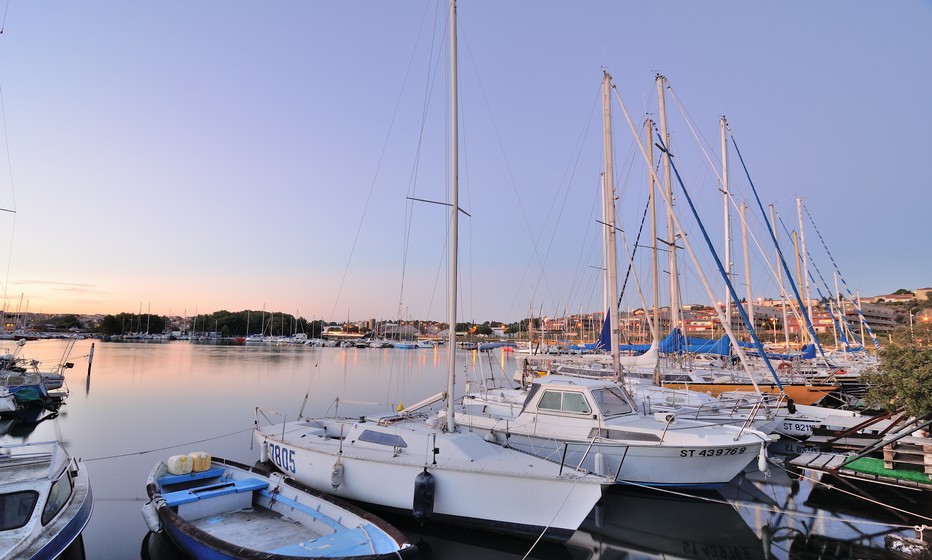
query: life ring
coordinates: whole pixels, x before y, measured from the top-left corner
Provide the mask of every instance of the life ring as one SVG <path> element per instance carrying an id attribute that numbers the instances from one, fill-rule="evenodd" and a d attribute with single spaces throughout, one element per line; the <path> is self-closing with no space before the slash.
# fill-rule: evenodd
<path id="1" fill-rule="evenodd" d="M 791 364 L 788 362 L 783 361 L 785 362 L 781 362 L 778 366 L 778 369 L 783 370 L 787 370 L 791 368 Z"/>

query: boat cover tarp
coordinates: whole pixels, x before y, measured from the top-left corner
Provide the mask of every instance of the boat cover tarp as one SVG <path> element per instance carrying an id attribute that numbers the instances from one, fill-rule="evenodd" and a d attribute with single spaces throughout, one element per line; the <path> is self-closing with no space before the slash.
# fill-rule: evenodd
<path id="1" fill-rule="evenodd" d="M 695 337 L 687 337 L 682 334 L 679 328 L 675 328 L 666 337 L 659 342 L 659 352 L 668 354 L 688 352 L 730 356 L 731 346 L 730 341 L 727 336 L 717 339 L 707 339 Z M 619 346 L 622 351 L 644 353 L 650 351 L 651 345 L 645 344 L 627 344 Z"/>
<path id="2" fill-rule="evenodd" d="M 805 344 L 798 353 L 767 353 L 767 357 L 772 360 L 782 360 L 786 361 L 793 360 L 802 360 L 815 359 L 816 355 L 816 347 L 811 344 Z M 749 355 L 755 356 L 759 356 L 759 352 L 754 351 L 752 352 L 748 352 Z"/>

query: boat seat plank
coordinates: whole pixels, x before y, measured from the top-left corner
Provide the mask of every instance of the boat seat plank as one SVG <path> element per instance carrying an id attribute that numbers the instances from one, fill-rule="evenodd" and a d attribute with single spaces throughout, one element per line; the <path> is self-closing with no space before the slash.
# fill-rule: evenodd
<path id="1" fill-rule="evenodd" d="M 160 476 L 157 481 L 162 486 L 177 484 L 210 478 L 218 478 L 222 476 L 224 472 L 224 469 L 219 467 L 215 467 L 204 471 L 179 475 L 167 474 Z"/>
<path id="2" fill-rule="evenodd" d="M 247 478 L 224 483 L 192 488 L 185 490 L 164 493 L 162 496 L 168 506 L 172 507 L 201 500 L 233 493 L 249 492 L 266 489 L 268 486 L 268 482 L 255 478 Z"/>

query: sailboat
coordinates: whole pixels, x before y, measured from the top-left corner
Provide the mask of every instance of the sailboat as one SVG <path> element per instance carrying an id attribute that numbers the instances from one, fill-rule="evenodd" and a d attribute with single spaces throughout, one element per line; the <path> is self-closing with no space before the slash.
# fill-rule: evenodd
<path id="1" fill-rule="evenodd" d="M 767 435 L 745 426 L 720 425 L 681 418 L 665 413 L 647 416 L 638 406 L 618 378 L 620 371 L 617 337 L 618 316 L 615 273 L 614 221 L 615 211 L 612 179 L 610 95 L 612 77 L 605 71 L 602 84 L 606 163 L 603 187 L 607 248 L 607 280 L 610 305 L 609 318 L 612 325 L 612 351 L 614 380 L 549 375 L 536 380 L 528 387 L 482 391 L 466 395 L 460 422 L 485 435 L 490 442 L 507 443 L 510 447 L 547 458 L 556 459 L 562 456 L 568 461 L 599 473 L 614 476 L 618 482 L 657 486 L 714 487 L 728 482 L 755 460 L 765 469 L 765 445 L 769 440 Z"/>
<path id="2" fill-rule="evenodd" d="M 270 461 L 290 477 L 308 486 L 379 509 L 411 514 L 419 521 L 435 521 L 548 540 L 566 540 L 578 529 L 612 480 L 567 465 L 542 459 L 499 445 L 491 445 L 477 433 L 459 426 L 453 413 L 458 249 L 458 152 L 456 42 L 456 5 L 450 0 L 451 102 L 452 123 L 449 323 L 449 367 L 446 391 L 397 412 L 360 418 L 302 417 L 295 421 L 260 427 L 260 409 L 253 435 L 260 447 L 260 459 Z M 444 402 L 445 408 L 436 413 L 429 407 Z"/>

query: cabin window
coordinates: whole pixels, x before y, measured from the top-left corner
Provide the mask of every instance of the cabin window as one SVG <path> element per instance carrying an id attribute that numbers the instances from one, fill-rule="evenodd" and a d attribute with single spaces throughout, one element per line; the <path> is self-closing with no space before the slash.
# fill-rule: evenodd
<path id="1" fill-rule="evenodd" d="M 46 525 L 64 508 L 73 489 L 71 478 L 66 474 L 52 484 L 49 493 L 48 499 L 42 513 L 42 524 Z"/>
<path id="2" fill-rule="evenodd" d="M 587 414 L 591 413 L 591 409 L 586 399 L 584 394 L 576 392 L 566 392 L 564 394 L 563 411 L 568 412 L 580 413 Z"/>
<path id="3" fill-rule="evenodd" d="M 540 400 L 538 405 L 538 409 L 565 412 L 589 414 L 591 409 L 586 400 L 584 394 L 576 392 L 545 391 Z"/>
<path id="4" fill-rule="evenodd" d="M 562 392 L 554 391 L 545 391 L 540 400 L 538 406 L 539 409 L 561 411 L 562 409 Z"/>
<path id="5" fill-rule="evenodd" d="M 597 389 L 592 391 L 592 395 L 597 405 L 605 417 L 631 413 L 633 409 L 631 405 L 620 388 L 611 387 L 613 388 Z"/>
<path id="6" fill-rule="evenodd" d="M 38 499 L 38 492 L 34 491 L 22 491 L 3 494 L 0 494 L 0 530 L 4 531 L 9 530 L 16 529 L 25 525 L 31 516 L 36 503 Z"/>

